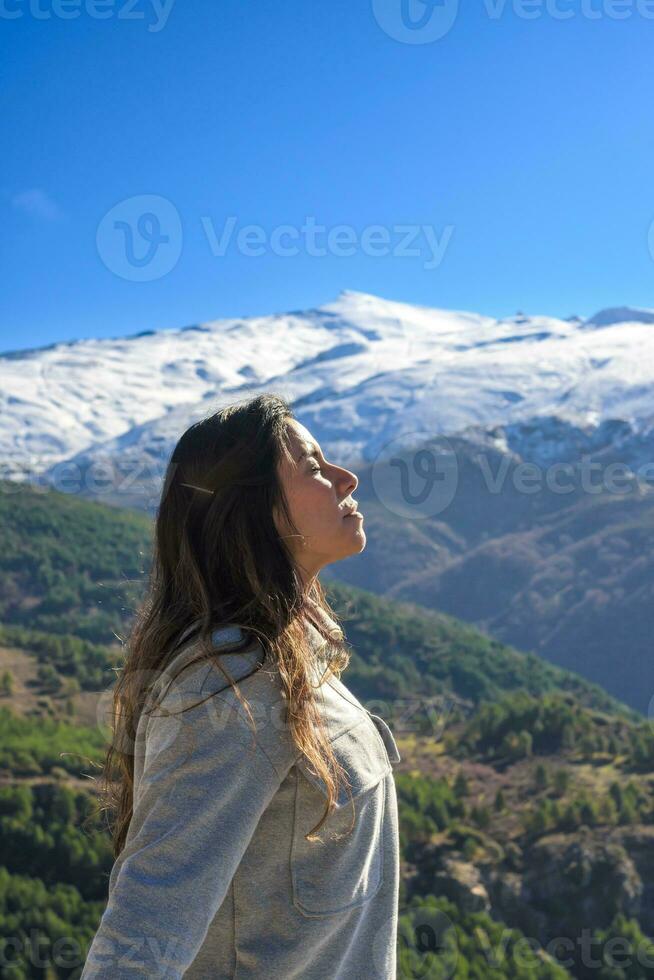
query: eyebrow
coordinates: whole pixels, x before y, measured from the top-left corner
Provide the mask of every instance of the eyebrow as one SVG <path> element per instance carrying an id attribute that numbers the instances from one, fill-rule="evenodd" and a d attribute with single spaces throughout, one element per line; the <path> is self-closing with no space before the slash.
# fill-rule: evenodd
<path id="1" fill-rule="evenodd" d="M 314 443 L 305 442 L 304 444 L 307 448 L 300 453 L 296 460 L 298 463 L 304 458 L 311 455 L 315 455 L 317 457 L 321 455 L 318 445 Z"/>

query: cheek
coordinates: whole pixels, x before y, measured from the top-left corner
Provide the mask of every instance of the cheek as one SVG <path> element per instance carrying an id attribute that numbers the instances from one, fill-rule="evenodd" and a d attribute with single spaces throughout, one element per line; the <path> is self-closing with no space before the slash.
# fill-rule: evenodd
<path id="1" fill-rule="evenodd" d="M 295 498 L 294 511 L 298 525 L 308 532 L 318 534 L 322 531 L 334 533 L 335 525 L 341 522 L 342 518 L 334 501 L 331 489 L 317 483 L 312 486 L 305 488 L 303 492 Z"/>

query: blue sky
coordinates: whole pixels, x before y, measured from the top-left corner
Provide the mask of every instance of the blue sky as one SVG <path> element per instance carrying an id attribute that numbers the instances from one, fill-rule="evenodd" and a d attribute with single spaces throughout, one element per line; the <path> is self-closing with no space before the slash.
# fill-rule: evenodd
<path id="1" fill-rule="evenodd" d="M 2 0 L 0 18 L 4 92 L 2 120 L 3 167 L 0 189 L 3 228 L 0 350 L 27 347 L 80 337 L 120 335 L 223 317 L 270 313 L 316 306 L 349 288 L 409 302 L 501 316 L 521 311 L 565 316 L 620 304 L 654 307 L 654 183 L 654 4 L 649 0 L 533 0 L 528 4 L 498 0 L 443 1 L 430 11 L 420 0 L 405 0 L 414 28 L 403 26 L 400 0 L 43 0 Z M 225 227 L 233 232 L 218 246 Z"/>

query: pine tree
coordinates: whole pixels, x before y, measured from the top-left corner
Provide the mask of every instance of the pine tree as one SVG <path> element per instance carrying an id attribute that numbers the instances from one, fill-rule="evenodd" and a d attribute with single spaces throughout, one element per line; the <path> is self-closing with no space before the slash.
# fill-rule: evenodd
<path id="1" fill-rule="evenodd" d="M 534 779 L 536 789 L 540 791 L 546 789 L 549 784 L 549 777 L 545 766 L 541 763 L 539 763 L 535 770 Z"/>
<path id="2" fill-rule="evenodd" d="M 0 678 L 0 696 L 10 696 L 13 694 L 14 690 L 15 681 L 13 673 L 9 669 L 5 669 Z"/>
<path id="3" fill-rule="evenodd" d="M 455 794 L 459 799 L 467 796 L 469 792 L 469 785 L 468 780 L 462 770 L 459 770 L 455 779 L 453 789 Z"/>

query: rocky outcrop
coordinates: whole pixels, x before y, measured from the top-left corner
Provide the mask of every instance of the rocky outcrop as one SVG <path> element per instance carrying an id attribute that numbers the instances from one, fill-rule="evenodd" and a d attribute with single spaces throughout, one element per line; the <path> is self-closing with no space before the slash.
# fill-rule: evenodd
<path id="1" fill-rule="evenodd" d="M 446 897 L 466 912 L 487 911 L 495 918 L 535 938 L 545 947 L 554 936 L 580 937 L 585 929 L 592 932 L 608 927 L 618 912 L 638 920 L 645 934 L 654 935 L 654 826 L 614 827 L 608 834 L 604 830 L 583 827 L 574 833 L 555 833 L 540 837 L 511 860 L 466 861 L 458 852 L 439 846 L 423 847 L 409 890 Z"/>
<path id="2" fill-rule="evenodd" d="M 640 838 L 633 830 L 629 841 L 623 840 L 624 832 L 619 829 L 609 837 L 583 828 L 575 834 L 551 834 L 538 839 L 524 854 L 524 870 L 522 874 L 499 867 L 488 869 L 484 879 L 495 917 L 529 932 L 545 945 L 553 935 L 578 936 L 584 928 L 594 930 L 607 927 L 618 912 L 640 919 L 644 901 L 649 905 L 654 897 L 651 887 L 646 888 L 636 863 L 640 858 L 642 869 L 648 868 L 649 879 L 654 868 L 650 835 Z"/>
<path id="3" fill-rule="evenodd" d="M 442 895 L 455 902 L 459 908 L 466 912 L 491 911 L 491 903 L 487 890 L 482 880 L 480 870 L 471 863 L 447 855 L 442 862 L 442 869 L 434 875 L 434 893 Z"/>
<path id="4" fill-rule="evenodd" d="M 531 851 L 528 871 L 523 880 L 524 894 L 531 904 L 548 909 L 556 920 L 556 911 L 560 910 L 560 920 L 554 923 L 558 929 L 573 918 L 585 923 L 591 923 L 597 928 L 608 926 L 617 912 L 621 912 L 629 917 L 638 916 L 643 886 L 633 861 L 619 839 L 609 839 L 582 833 L 572 837 L 562 833 L 541 839 Z"/>
<path id="5" fill-rule="evenodd" d="M 654 826 L 642 826 L 638 825 L 621 828 L 616 835 L 624 848 L 628 853 L 642 882 L 642 892 L 640 900 L 640 910 L 639 919 L 644 932 L 650 936 L 654 936 Z"/>

